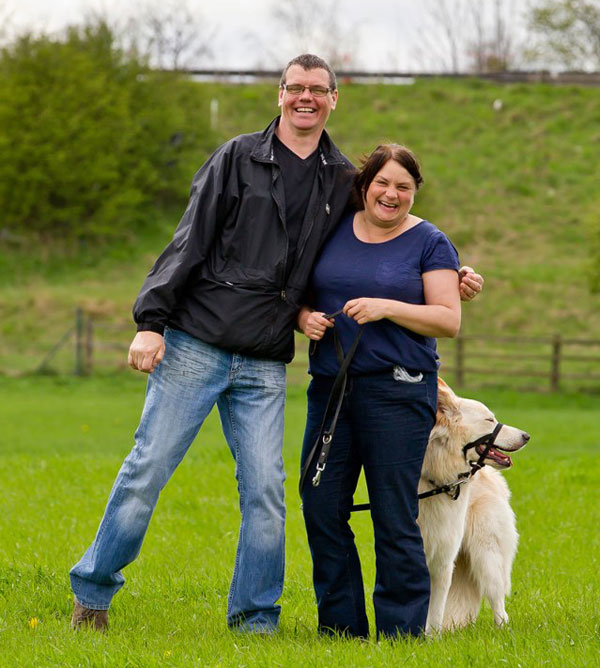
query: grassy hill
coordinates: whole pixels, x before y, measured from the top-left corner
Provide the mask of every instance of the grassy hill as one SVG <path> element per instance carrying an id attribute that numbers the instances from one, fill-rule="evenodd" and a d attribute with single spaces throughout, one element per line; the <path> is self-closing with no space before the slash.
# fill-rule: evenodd
<path id="1" fill-rule="evenodd" d="M 574 337 L 597 337 L 600 330 L 600 300 L 590 292 L 587 272 L 590 231 L 600 225 L 600 185 L 598 161 L 600 150 L 600 89 L 536 84 L 502 85 L 475 80 L 421 80 L 410 86 L 340 84 L 340 102 L 327 127 L 334 140 L 354 162 L 382 140 L 408 144 L 421 159 L 426 182 L 412 210 L 445 230 L 459 249 L 463 263 L 474 265 L 486 278 L 485 295 L 464 309 L 464 333 L 494 333 L 544 336 L 559 333 Z M 130 322 L 130 308 L 146 272 L 169 238 L 185 205 L 185 201 L 170 211 L 158 211 L 144 233 L 119 246 L 58 249 L 11 240 L 0 241 L 0 337 L 0 373 L 34 368 L 71 323 L 75 306 L 82 305 L 101 321 L 126 325 Z M 198 113 L 207 113 L 209 99 L 219 100 L 219 140 L 264 127 L 277 114 L 275 85 L 197 84 Z M 124 342 L 130 338 L 134 328 L 118 334 Z M 206 156 L 198 155 L 198 167 Z"/>

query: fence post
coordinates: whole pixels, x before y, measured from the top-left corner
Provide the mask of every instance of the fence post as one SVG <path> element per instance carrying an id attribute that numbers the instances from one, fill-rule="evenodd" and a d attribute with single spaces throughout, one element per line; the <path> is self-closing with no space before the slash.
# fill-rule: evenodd
<path id="1" fill-rule="evenodd" d="M 218 125 L 219 109 L 219 103 L 218 99 L 214 98 L 210 100 L 210 127 L 213 131 L 217 130 Z"/>
<path id="2" fill-rule="evenodd" d="M 74 374 L 78 376 L 84 375 L 84 318 L 83 311 L 79 306 L 75 313 L 75 365 Z"/>
<path id="3" fill-rule="evenodd" d="M 560 361 L 562 344 L 560 334 L 555 334 L 552 341 L 551 375 L 550 380 L 551 391 L 555 392 L 559 390 L 560 380 Z"/>
<path id="4" fill-rule="evenodd" d="M 455 361 L 456 375 L 455 381 L 457 387 L 463 386 L 464 380 L 464 340 L 459 334 L 456 339 Z"/>
<path id="5" fill-rule="evenodd" d="M 92 316 L 88 315 L 86 323 L 85 352 L 85 374 L 89 376 L 92 372 L 93 364 L 93 335 L 94 333 Z"/>

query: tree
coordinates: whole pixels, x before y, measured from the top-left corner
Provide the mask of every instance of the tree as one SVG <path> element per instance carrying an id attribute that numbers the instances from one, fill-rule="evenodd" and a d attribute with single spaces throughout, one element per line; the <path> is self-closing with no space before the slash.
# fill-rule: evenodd
<path id="1" fill-rule="evenodd" d="M 129 19 L 127 32 L 132 35 L 138 50 L 147 57 L 153 66 L 176 71 L 197 66 L 199 61 L 213 54 L 210 45 L 214 37 L 215 29 L 209 26 L 198 11 L 190 8 L 188 0 L 148 0 L 138 5 L 135 15 Z"/>
<path id="2" fill-rule="evenodd" d="M 514 68 L 519 58 L 520 49 L 514 26 L 517 15 L 516 0 L 494 0 L 490 7 L 483 3 L 471 1 L 469 5 L 469 11 L 471 18 L 472 36 L 468 40 L 468 58 L 469 68 L 477 72 L 487 72 L 506 71 Z"/>
<path id="3" fill-rule="evenodd" d="M 344 13 L 340 10 L 338 0 L 283 0 L 274 0 L 271 6 L 271 15 L 276 25 L 275 34 L 279 35 L 277 50 L 272 53 L 273 60 L 282 65 L 293 56 L 305 52 L 312 52 L 322 57 L 336 70 L 357 66 L 359 62 L 359 33 L 357 25 L 346 25 L 343 21 Z"/>
<path id="4" fill-rule="evenodd" d="M 427 60 L 433 64 L 434 68 L 455 73 L 461 71 L 464 52 L 464 30 L 466 23 L 466 0 L 426 0 L 423 6 L 426 15 L 425 20 L 425 29 L 420 28 L 419 32 L 424 35 L 422 46 L 422 51 L 427 53 Z"/>
<path id="5" fill-rule="evenodd" d="M 146 69 L 140 62 L 117 47 L 114 33 L 104 22 L 70 29 L 62 39 L 24 35 L 0 52 L 0 183 L 0 227 L 24 233 L 33 232 L 47 238 L 94 238 L 126 235 L 138 223 L 144 223 L 152 204 L 184 195 L 192 172 L 185 162 L 190 143 L 194 142 L 198 162 L 198 149 L 212 143 L 206 116 L 198 117 L 198 103 L 186 105 L 194 111 L 187 116 L 179 102 L 194 84 L 169 75 L 156 75 Z"/>
<path id="6" fill-rule="evenodd" d="M 517 27 L 519 17 L 518 10 L 519 0 L 424 0 L 424 24 L 419 27 L 420 59 L 426 67 L 455 73 L 469 71 L 481 72 L 504 71 L 515 68 L 520 59 L 521 50 Z"/>
<path id="7" fill-rule="evenodd" d="M 600 2 L 596 0 L 547 0 L 532 8 L 529 18 L 529 27 L 535 39 L 534 45 L 529 52 L 529 59 L 534 62 L 540 62 L 548 66 L 556 66 L 571 69 L 600 69 Z"/>

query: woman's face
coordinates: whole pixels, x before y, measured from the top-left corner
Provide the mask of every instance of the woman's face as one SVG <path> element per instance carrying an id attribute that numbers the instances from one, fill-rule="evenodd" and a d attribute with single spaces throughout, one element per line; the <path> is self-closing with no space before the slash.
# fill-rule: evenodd
<path id="1" fill-rule="evenodd" d="M 391 227 L 401 224 L 407 216 L 413 204 L 416 191 L 416 185 L 414 179 L 407 170 L 394 160 L 390 158 L 375 176 L 369 186 L 364 196 L 365 212 L 367 219 L 373 224 L 384 227 Z"/>

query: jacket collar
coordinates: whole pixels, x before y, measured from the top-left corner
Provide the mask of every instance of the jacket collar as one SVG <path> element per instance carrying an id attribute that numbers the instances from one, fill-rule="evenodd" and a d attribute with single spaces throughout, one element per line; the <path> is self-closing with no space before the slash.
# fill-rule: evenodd
<path id="1" fill-rule="evenodd" d="M 257 145 L 251 155 L 252 158 L 262 162 L 274 163 L 273 138 L 281 116 L 277 116 L 260 135 Z M 344 164 L 344 159 L 342 154 L 332 141 L 327 132 L 323 129 L 318 147 L 322 164 L 324 165 L 333 164 Z"/>

